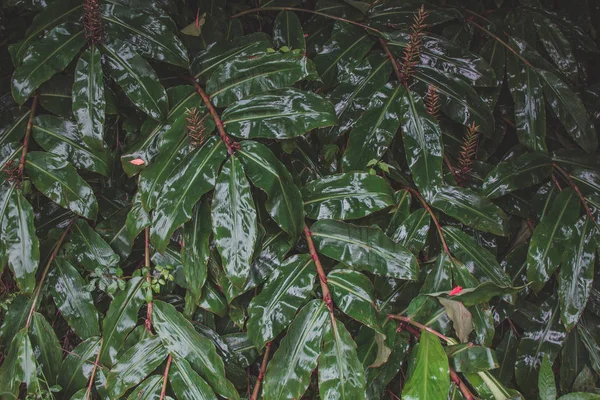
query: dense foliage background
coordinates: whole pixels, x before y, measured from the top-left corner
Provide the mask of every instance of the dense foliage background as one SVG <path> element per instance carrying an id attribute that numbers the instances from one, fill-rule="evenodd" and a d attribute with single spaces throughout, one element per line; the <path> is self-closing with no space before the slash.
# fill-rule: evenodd
<path id="1" fill-rule="evenodd" d="M 453 0 L 411 1 L 304 0 L 190 1 L 176 0 L 3 0 L 0 12 L 0 173 L 0 398 L 5 399 L 394 399 L 600 399 L 600 280 L 596 271 L 600 215 L 600 164 L 597 127 L 600 113 L 600 74 L 596 30 L 600 25 L 600 4 L 593 0 Z"/>

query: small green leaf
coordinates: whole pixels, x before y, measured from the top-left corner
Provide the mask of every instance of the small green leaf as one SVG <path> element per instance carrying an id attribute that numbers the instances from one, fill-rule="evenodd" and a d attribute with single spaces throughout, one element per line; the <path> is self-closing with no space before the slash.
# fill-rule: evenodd
<path id="1" fill-rule="evenodd" d="M 303 53 L 306 49 L 306 46 L 304 34 L 301 22 L 295 13 L 288 11 L 283 11 L 278 14 L 274 22 L 273 31 L 273 41 L 276 46 L 281 49 L 284 46 L 290 49 L 299 50 Z"/>
<path id="2" fill-rule="evenodd" d="M 556 383 L 555 384 L 554 374 L 551 364 L 545 356 L 542 361 L 539 374 L 538 381 L 539 398 L 546 400 L 556 400 L 557 396 Z"/>

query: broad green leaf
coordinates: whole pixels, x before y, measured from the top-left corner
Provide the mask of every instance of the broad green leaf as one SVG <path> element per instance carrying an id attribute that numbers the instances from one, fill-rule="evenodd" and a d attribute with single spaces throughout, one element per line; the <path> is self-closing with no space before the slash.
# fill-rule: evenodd
<path id="1" fill-rule="evenodd" d="M 527 153 L 527 154 L 501 162 L 488 174 L 483 183 L 482 190 L 482 194 L 489 199 L 494 199 L 516 190 L 536 185 L 549 177 L 552 171 L 551 165 L 551 161 L 547 155 L 539 153 Z"/>
<path id="2" fill-rule="evenodd" d="M 410 214 L 410 209 L 412 201 L 412 197 L 410 191 L 403 189 L 394 193 L 394 199 L 396 204 L 394 212 L 392 216 L 385 232 L 390 237 L 398 228 Z"/>
<path id="3" fill-rule="evenodd" d="M 556 383 L 555 384 L 554 374 L 551 364 L 545 356 L 542 361 L 539 373 L 538 382 L 539 398 L 542 399 L 552 400 L 556 400 L 557 396 Z"/>
<path id="4" fill-rule="evenodd" d="M 455 227 L 443 227 L 442 230 L 449 247 L 453 255 L 480 281 L 489 281 L 501 287 L 506 287 L 511 286 L 511 281 L 509 277 L 503 270 L 495 258 L 490 252 L 483 248 L 470 236 Z"/>
<path id="5" fill-rule="evenodd" d="M 532 67 L 527 66 L 515 55 L 509 52 L 507 56 L 507 71 L 508 83 L 514 104 L 515 116 L 515 122 L 517 134 L 520 143 L 532 151 L 547 152 L 546 139 L 546 118 L 544 98 L 541 84 L 539 79 Z"/>
<path id="6" fill-rule="evenodd" d="M 53 298 L 62 315 L 67 321 L 75 333 L 83 340 L 100 335 L 99 324 L 99 317 L 92 296 L 86 286 L 86 282 L 74 267 L 64 259 L 60 258 L 56 258 L 54 262 L 54 268 L 51 273 L 50 278 L 51 284 L 50 288 L 52 293 Z"/>
<path id="7" fill-rule="evenodd" d="M 398 373 L 402 367 L 406 365 L 406 358 L 409 353 L 410 347 L 410 336 L 405 332 L 397 333 L 394 324 L 388 324 L 389 327 L 386 332 L 387 340 L 391 350 L 388 361 L 382 365 L 376 366 L 381 363 L 376 361 L 365 370 L 367 389 L 367 399 L 378 399 L 382 398 L 387 387 Z"/>
<path id="8" fill-rule="evenodd" d="M 254 185 L 264 191 L 268 198 L 265 204 L 267 210 L 275 222 L 286 232 L 295 237 L 301 233 L 304 223 L 302 197 L 300 191 L 294 183 L 291 175 L 287 169 L 265 145 L 252 141 L 244 141 L 240 143 L 241 148 L 236 153 L 243 165 L 246 173 Z"/>
<path id="9" fill-rule="evenodd" d="M 58 72 L 64 70 L 79 51 L 85 45 L 85 38 L 83 30 L 77 24 L 65 23 L 52 29 L 45 37 L 31 45 L 27 50 L 23 57 L 23 61 L 21 65 L 17 67 L 12 77 L 12 94 L 16 102 L 21 106 L 37 88 Z"/>
<path id="10" fill-rule="evenodd" d="M 157 336 L 152 336 L 137 343 L 123 354 L 118 360 L 106 377 L 106 386 L 112 398 L 120 398 L 128 389 L 137 385 L 162 363 L 167 356 L 167 351 L 163 345 L 161 339 Z"/>
<path id="11" fill-rule="evenodd" d="M 111 164 L 110 155 L 103 149 L 99 150 L 95 150 L 85 143 L 81 132 L 73 122 L 62 118 L 49 115 L 36 116 L 33 121 L 32 133 L 35 140 L 43 149 L 58 156 L 60 156 L 70 162 L 74 167 L 99 173 L 105 176 L 109 175 L 111 168 Z"/>
<path id="12" fill-rule="evenodd" d="M 111 37 L 117 38 L 129 44 L 138 54 L 181 67 L 187 70 L 190 65 L 186 48 L 168 26 L 163 23 L 161 19 L 156 16 L 113 3 L 113 4 L 102 4 L 102 18 L 110 32 Z"/>
<path id="13" fill-rule="evenodd" d="M 309 384 L 312 372 L 317 366 L 322 344 L 324 333 L 329 315 L 326 305 L 322 300 L 315 299 L 302 308 L 292 323 L 287 334 L 267 366 L 263 389 L 263 395 L 264 399 L 280 400 L 293 398 L 301 399 Z"/>
<path id="14" fill-rule="evenodd" d="M 539 69 L 537 71 L 542 83 L 544 94 L 550 106 L 558 118 L 573 140 L 584 150 L 589 153 L 595 152 L 598 147 L 598 139 L 593 121 L 588 114 L 582 102 L 566 83 L 551 71 Z"/>
<path id="15" fill-rule="evenodd" d="M 546 50 L 548 55 L 563 74 L 572 81 L 576 81 L 578 73 L 578 63 L 570 42 L 557 24 L 553 21 L 540 13 L 532 12 L 531 15 L 537 31 L 540 40 Z"/>
<path id="16" fill-rule="evenodd" d="M 283 262 L 273 273 L 258 296 L 254 297 L 248 307 L 249 318 L 247 324 L 248 336 L 257 349 L 261 349 L 268 342 L 272 340 L 284 330 L 292 320 L 298 309 L 306 303 L 313 288 L 316 272 L 316 267 L 309 255 L 295 255 Z"/>
<path id="17" fill-rule="evenodd" d="M 426 199 L 430 200 L 435 192 L 435 188 L 443 184 L 443 173 L 442 169 L 443 159 L 443 147 L 440 128 L 435 118 L 427 113 L 425 105 L 422 99 L 414 96 L 411 90 L 402 90 L 400 102 L 402 109 L 402 136 L 408 165 L 414 182 Z"/>
<path id="18" fill-rule="evenodd" d="M 211 137 L 202 147 L 193 151 L 187 155 L 177 169 L 172 171 L 171 175 L 164 185 L 157 201 L 156 210 L 151 228 L 151 238 L 158 252 L 164 252 L 174 231 L 182 224 L 190 220 L 193 205 L 207 192 L 212 189 L 215 183 L 219 166 L 223 161 L 226 155 L 225 146 L 219 138 Z"/>
<path id="19" fill-rule="evenodd" d="M 108 73 L 121 88 L 132 102 L 142 111 L 157 120 L 161 120 L 166 117 L 168 109 L 167 95 L 155 72 L 149 64 L 127 44 L 116 38 L 111 38 L 110 40 L 103 43 L 101 49 L 106 61 L 108 68 Z"/>
<path id="20" fill-rule="evenodd" d="M 102 345 L 102 339 L 97 337 L 93 337 L 82 342 L 73 349 L 72 352 L 68 353 L 62 363 L 58 375 L 58 382 L 62 389 L 61 396 L 68 398 L 78 391 L 86 386 L 91 375 L 93 367 L 96 357 Z"/>
<path id="21" fill-rule="evenodd" d="M 61 346 L 55 333 L 52 326 L 47 322 L 44 316 L 34 311 L 32 318 L 30 337 L 32 345 L 33 352 L 36 357 L 37 364 L 41 369 L 45 378 L 50 385 L 56 384 L 58 370 L 62 361 L 62 351 Z"/>
<path id="22" fill-rule="evenodd" d="M 598 245 L 598 230 L 589 217 L 583 216 L 572 227 L 573 231 L 566 244 L 562 256 L 563 263 L 559 275 L 559 300 L 561 311 L 561 320 L 569 332 L 577 323 L 582 314 L 589 297 L 593 281 L 595 256 Z"/>
<path id="23" fill-rule="evenodd" d="M 19 393 L 21 384 L 25 384 L 32 392 L 39 388 L 37 376 L 35 356 L 33 352 L 33 348 L 28 334 L 28 330 L 25 328 L 17 332 L 13 339 L 10 347 L 0 368 L 0 393 L 6 398 L 5 394 L 11 394 L 12 398 L 16 398 Z"/>
<path id="24" fill-rule="evenodd" d="M 527 280 L 531 282 L 534 291 L 539 292 L 560 264 L 569 239 L 574 234 L 573 229 L 579 216 L 580 207 L 579 198 L 573 189 L 568 188 L 562 191 L 553 202 L 549 212 L 536 227 L 530 242 L 527 258 Z"/>
<path id="25" fill-rule="evenodd" d="M 415 280 L 417 276 L 418 265 L 415 257 L 405 247 L 390 240 L 383 232 L 376 228 L 363 227 L 332 220 L 321 220 L 312 225 L 311 232 L 318 252 L 326 256 L 347 264 L 357 269 L 364 270 L 382 276 L 387 276 L 399 279 Z"/>
<path id="26" fill-rule="evenodd" d="M 97 268 L 104 268 L 118 265 L 119 257 L 97 232 L 92 229 L 86 221 L 80 219 L 73 225 L 72 230 L 67 247 L 67 252 L 69 256 L 73 257 L 82 268 L 89 271 L 92 271 Z"/>
<path id="27" fill-rule="evenodd" d="M 301 22 L 295 13 L 288 11 L 283 11 L 278 14 L 274 22 L 273 31 L 273 41 L 276 47 L 279 48 L 286 46 L 290 49 L 305 52 L 306 46 L 304 34 Z"/>
<path id="28" fill-rule="evenodd" d="M 162 387 L 164 379 L 162 375 L 152 375 L 133 390 L 127 399 L 128 400 L 159 400 Z M 169 398 L 164 399 L 169 400 Z"/>
<path id="29" fill-rule="evenodd" d="M 318 371 L 319 369 L 319 391 L 321 399 L 337 399 L 341 400 L 346 399 L 358 400 L 365 399 L 366 388 L 364 370 L 356 352 L 356 344 L 342 322 L 334 319 L 328 326 L 324 335 L 324 343 L 322 352 L 319 358 Z"/>
<path id="30" fill-rule="evenodd" d="M 8 118 L 2 117 L 2 123 L 0 127 L 0 147 L 10 142 L 20 141 L 25 134 L 27 124 L 30 114 L 29 110 L 24 109 L 20 112 L 16 112 Z"/>
<path id="31" fill-rule="evenodd" d="M 153 326 L 165 346 L 173 356 L 182 358 L 187 360 L 196 372 L 202 376 L 217 394 L 228 399 L 239 399 L 239 395 L 231 383 L 226 379 L 223 361 L 217 354 L 214 346 L 210 340 L 198 334 L 190 322 L 171 305 L 160 301 L 154 301 Z"/>
<path id="32" fill-rule="evenodd" d="M 35 232 L 33 208 L 25 198 L 21 190 L 16 188 L 14 184 L 2 184 L 0 194 L 0 231 L 2 240 L 0 244 L 0 252 L 4 252 L 15 279 L 21 291 L 27 294 L 33 293 L 36 285 L 36 279 L 35 275 L 40 259 L 39 242 Z M 0 260 L 5 263 L 0 254 Z"/>
<path id="33" fill-rule="evenodd" d="M 154 169 L 151 174 L 149 170 L 147 175 L 142 175 L 140 182 L 140 189 L 143 201 L 149 210 L 153 208 L 161 185 L 168 176 L 164 171 L 164 160 L 168 160 L 167 165 L 176 164 L 180 158 L 175 161 L 170 160 L 181 151 L 188 150 L 190 140 L 185 134 L 186 119 L 188 109 L 203 113 L 205 109 L 203 102 L 193 86 L 187 85 L 183 85 L 169 88 L 167 92 L 168 101 L 171 107 L 165 121 L 160 123 L 149 119 L 142 126 L 140 139 L 130 145 L 121 156 L 121 164 L 129 177 L 144 169 Z M 214 122 L 207 114 L 203 120 L 206 129 L 204 137 L 208 137 L 214 128 Z M 145 162 L 140 165 L 135 165 L 131 162 L 140 159 Z M 155 180 L 161 180 L 157 184 Z"/>
<path id="34" fill-rule="evenodd" d="M 63 74 L 57 74 L 45 83 L 41 85 L 37 92 L 39 95 L 39 105 L 48 111 L 58 116 L 70 119 L 73 118 L 72 91 L 73 81 L 74 81 L 73 77 Z M 107 90 L 105 94 L 108 99 L 108 93 L 114 93 Z M 113 114 L 117 111 L 113 110 Z"/>
<path id="35" fill-rule="evenodd" d="M 25 165 L 25 169 L 32 182 L 42 193 L 61 206 L 69 209 L 75 213 L 89 219 L 95 219 L 98 211 L 98 205 L 92 189 L 77 173 L 76 169 L 61 157 L 50 153 L 38 152 L 28 152 Z"/>
<path id="36" fill-rule="evenodd" d="M 224 164 L 216 182 L 212 205 L 212 223 L 214 234 L 214 241 L 222 260 L 224 271 L 228 278 L 235 286 L 243 287 L 249 275 L 252 256 L 257 236 L 257 216 L 250 186 L 240 162 L 233 154 Z"/>
<path id="37" fill-rule="evenodd" d="M 10 305 L 7 305 L 7 310 L 4 314 L 2 324 L 0 328 L 0 342 L 5 349 L 8 349 L 13 338 L 19 330 L 25 327 L 31 308 L 32 302 L 30 298 L 22 294 L 20 294 L 15 296 Z"/>
<path id="38" fill-rule="evenodd" d="M 102 324 L 102 331 L 103 343 L 99 361 L 104 365 L 111 366 L 117 361 L 117 355 L 123 344 L 124 340 L 127 335 L 137 324 L 137 316 L 140 308 L 144 301 L 144 290 L 142 290 L 142 284 L 146 279 L 137 276 L 129 281 L 125 290 L 119 292 L 114 298 L 110 305 Z"/>
<path id="39" fill-rule="evenodd" d="M 390 236 L 390 237 L 394 242 L 399 243 L 409 249 L 413 254 L 418 255 L 425 245 L 430 226 L 431 218 L 428 212 L 424 209 L 418 209 L 408 216 L 404 221 Z"/>
<path id="40" fill-rule="evenodd" d="M 450 186 L 443 186 L 436 189 L 435 193 L 431 201 L 431 206 L 458 220 L 466 225 L 481 231 L 487 232 L 501 236 L 507 236 L 509 233 L 509 220 L 505 212 L 489 200 L 475 192 L 465 188 Z"/>
<path id="41" fill-rule="evenodd" d="M 227 107 L 221 117 L 227 131 L 231 136 L 248 139 L 262 138 L 271 139 L 290 139 L 301 135 L 313 129 L 335 125 L 337 121 L 333 106 L 329 101 L 318 95 L 293 88 L 287 88 L 250 96 L 237 101 Z"/>
<path id="42" fill-rule="evenodd" d="M 169 372 L 169 381 L 173 391 L 177 397 L 178 400 L 217 400 L 217 398 L 210 387 L 201 376 L 196 373 L 185 359 L 174 357 Z"/>
<path id="43" fill-rule="evenodd" d="M 137 192 L 134 197 L 132 202 L 132 206 L 127 214 L 126 223 L 126 227 L 127 233 L 130 238 L 135 239 L 143 229 L 147 227 L 151 224 L 150 215 L 144 208 L 141 201 L 141 196 L 139 192 Z"/>
<path id="44" fill-rule="evenodd" d="M 499 365 L 498 369 L 493 371 L 494 376 L 498 378 L 502 383 L 506 384 L 511 381 L 514 375 L 514 365 L 516 357 L 516 352 L 518 341 L 518 337 L 512 329 L 506 332 L 503 339 L 496 347 L 496 352 Z"/>
<path id="45" fill-rule="evenodd" d="M 456 372 L 471 373 L 475 373 L 481 371 L 493 370 L 499 367 L 494 350 L 480 346 L 474 346 L 468 343 L 458 345 L 448 346 L 445 349 L 452 365 Z"/>
<path id="46" fill-rule="evenodd" d="M 192 219 L 183 225 L 182 234 L 181 261 L 186 282 L 196 302 L 199 300 L 207 275 L 207 265 L 210 257 L 209 242 L 212 229 L 210 206 L 207 198 L 201 200 L 200 204 L 196 204 L 192 211 Z"/>
<path id="47" fill-rule="evenodd" d="M 219 65 L 210 76 L 205 89 L 210 95 L 212 103 L 217 107 L 225 107 L 250 95 L 272 90 L 289 87 L 299 80 L 315 75 L 313 63 L 301 54 L 289 53 L 273 53 L 256 56 L 236 58 Z"/>
<path id="48" fill-rule="evenodd" d="M 211 312 L 221 317 L 227 316 L 228 306 L 227 301 L 219 289 L 209 281 L 204 285 L 201 296 L 198 302 L 199 307 Z"/>
<path id="49" fill-rule="evenodd" d="M 416 355 L 411 356 L 411 363 L 407 380 L 402 390 L 402 398 L 406 400 L 430 399 L 446 399 L 450 385 L 450 376 L 448 366 L 448 359 L 444 350 L 438 338 L 433 334 L 426 331 L 422 331 L 418 347 L 411 351 Z"/>
<path id="50" fill-rule="evenodd" d="M 304 207 L 307 217 L 314 219 L 328 219 L 345 220 L 361 218 L 394 204 L 393 192 L 389 184 L 381 177 L 365 173 L 353 172 L 332 175 L 308 182 L 301 190 L 304 201 Z"/>
<path id="51" fill-rule="evenodd" d="M 375 301 L 373 284 L 363 273 L 347 269 L 335 269 L 328 274 L 327 281 L 329 287 L 336 307 L 352 318 L 368 326 L 377 332 L 382 330 L 377 317 L 378 309 Z"/>
<path id="52" fill-rule="evenodd" d="M 231 40 L 220 41 L 209 45 L 206 49 L 200 52 L 194 59 L 191 66 L 191 70 L 195 78 L 205 82 L 216 69 L 221 65 L 229 61 L 246 56 L 264 54 L 272 45 L 268 36 L 262 32 L 257 32 L 245 36 L 237 37 Z"/>
<path id="53" fill-rule="evenodd" d="M 343 171 L 364 170 L 369 162 L 374 159 L 379 160 L 387 150 L 400 126 L 403 110 L 400 99 L 405 90 L 402 86 L 389 83 L 373 94 L 364 114 L 356 123 L 350 133 L 347 146 L 342 161 Z"/>
<path id="54" fill-rule="evenodd" d="M 577 324 L 577 331 L 584 345 L 588 352 L 590 361 L 593 368 L 596 372 L 600 371 L 600 351 L 598 345 L 598 341 L 594 337 L 591 328 L 586 322 Z"/>

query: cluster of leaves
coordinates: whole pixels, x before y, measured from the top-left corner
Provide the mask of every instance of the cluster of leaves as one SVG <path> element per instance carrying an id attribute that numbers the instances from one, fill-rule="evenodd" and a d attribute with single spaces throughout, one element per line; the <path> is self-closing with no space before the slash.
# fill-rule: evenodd
<path id="1" fill-rule="evenodd" d="M 593 1 L 497 0 L 384 1 L 328 0 L 191 1 L 85 0 L 4 0 L 0 15 L 3 36 L 0 87 L 0 276 L 0 398 L 5 399 L 331 399 L 598 399 L 600 366 L 600 280 L 595 266 L 600 236 L 600 163 L 596 122 L 600 117 L 599 53 L 594 37 Z"/>

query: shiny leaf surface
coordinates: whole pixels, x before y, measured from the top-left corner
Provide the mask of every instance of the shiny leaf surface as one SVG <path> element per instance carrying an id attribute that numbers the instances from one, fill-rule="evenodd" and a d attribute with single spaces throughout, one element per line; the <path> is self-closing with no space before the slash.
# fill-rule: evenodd
<path id="1" fill-rule="evenodd" d="M 409 368 L 409 375 L 402 391 L 402 397 L 407 400 L 429 398 L 446 398 L 450 385 L 450 379 L 448 367 L 448 359 L 444 350 L 436 336 L 426 331 L 422 331 L 418 348 L 414 349 Z"/>

